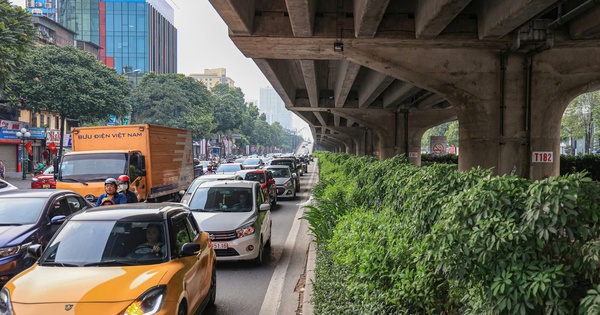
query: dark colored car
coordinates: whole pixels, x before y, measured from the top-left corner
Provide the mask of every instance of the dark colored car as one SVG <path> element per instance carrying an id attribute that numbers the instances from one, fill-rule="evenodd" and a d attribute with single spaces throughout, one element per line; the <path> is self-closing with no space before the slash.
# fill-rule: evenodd
<path id="1" fill-rule="evenodd" d="M 260 183 L 264 194 L 264 200 L 268 201 L 271 207 L 275 206 L 277 202 L 277 190 L 275 182 L 272 172 L 262 169 L 257 170 L 244 170 L 236 172 L 235 175 L 241 177 L 242 180 L 256 181 Z"/>
<path id="2" fill-rule="evenodd" d="M 32 265 L 36 261 L 25 253 L 27 248 L 32 242 L 46 247 L 51 238 L 68 216 L 80 210 L 93 208 L 92 204 L 85 200 L 81 195 L 69 190 L 16 190 L 0 193 L 0 282 L 2 286 L 15 275 Z"/>
<path id="3" fill-rule="evenodd" d="M 295 185 L 296 192 L 300 192 L 300 180 L 299 182 L 300 174 L 301 165 L 300 167 L 297 163 L 296 158 L 292 157 L 285 157 L 283 158 L 279 158 L 273 159 L 270 163 L 270 165 L 285 165 L 289 167 L 292 172 L 292 173 L 296 174 L 295 178 L 294 178 L 296 182 Z"/>
<path id="4" fill-rule="evenodd" d="M 52 166 L 47 167 L 42 173 L 32 177 L 31 182 L 31 189 L 52 189 L 56 188 L 56 183 L 54 177 L 54 167 Z"/>
<path id="5" fill-rule="evenodd" d="M 196 158 L 194 158 L 194 178 L 196 178 L 204 174 L 204 167 L 200 160 Z"/>

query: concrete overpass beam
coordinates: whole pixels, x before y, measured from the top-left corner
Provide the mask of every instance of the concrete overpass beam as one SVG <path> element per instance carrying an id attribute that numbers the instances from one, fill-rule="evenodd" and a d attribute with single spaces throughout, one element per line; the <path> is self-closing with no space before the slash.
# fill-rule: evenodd
<path id="1" fill-rule="evenodd" d="M 293 33 L 295 37 L 310 37 L 313 35 L 314 27 L 314 23 L 316 8 L 316 0 L 286 0 L 286 4 L 292 28 Z"/>
<path id="2" fill-rule="evenodd" d="M 369 107 L 394 80 L 394 78 L 373 70 L 369 70 L 369 73 L 365 77 L 363 81 L 358 92 L 359 98 L 359 108 L 365 108 Z"/>
<path id="3" fill-rule="evenodd" d="M 293 107 L 294 103 L 292 100 L 294 100 L 296 96 L 296 90 L 295 85 L 284 61 L 279 60 L 254 59 L 255 62 L 267 79 L 271 82 L 273 87 L 278 93 L 286 105 L 286 107 Z"/>
<path id="4" fill-rule="evenodd" d="M 423 0 L 417 2 L 417 6 L 415 14 L 415 32 L 416 38 L 427 39 L 431 39 L 437 37 L 472 0 Z"/>
<path id="5" fill-rule="evenodd" d="M 503 37 L 527 22 L 542 11 L 556 3 L 556 0 L 497 0 L 493 1 L 481 1 L 481 10 L 478 21 L 479 39 L 498 39 Z"/>
<path id="6" fill-rule="evenodd" d="M 319 91 L 317 79 L 316 61 L 312 60 L 301 60 L 300 62 L 307 91 L 309 98 L 310 106 L 314 108 L 319 107 Z"/>
<path id="7" fill-rule="evenodd" d="M 361 66 L 346 60 L 341 61 L 337 61 L 337 69 L 335 85 L 334 91 L 335 105 L 336 108 L 342 108 L 344 105 L 360 69 Z"/>
<path id="8" fill-rule="evenodd" d="M 254 22 L 254 14 L 255 0 L 208 0 L 228 26 L 231 33 L 235 35 L 249 35 L 252 33 Z"/>
<path id="9" fill-rule="evenodd" d="M 354 20 L 355 36 L 358 38 L 373 38 L 377 31 L 389 2 L 389 0 L 354 0 Z"/>

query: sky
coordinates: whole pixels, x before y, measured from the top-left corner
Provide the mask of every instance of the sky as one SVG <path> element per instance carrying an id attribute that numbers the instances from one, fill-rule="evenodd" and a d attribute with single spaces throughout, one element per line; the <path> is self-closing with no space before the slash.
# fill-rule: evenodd
<path id="1" fill-rule="evenodd" d="M 261 87 L 270 87 L 271 85 L 256 65 L 253 60 L 244 56 L 228 36 L 228 30 L 226 25 L 208 0 L 166 0 L 173 8 L 175 12 L 175 26 L 178 31 L 178 72 L 187 75 L 194 73 L 203 73 L 204 69 L 221 68 L 227 68 L 227 75 L 235 82 L 235 86 L 241 88 L 247 102 L 258 102 Z M 293 125 L 299 130 L 308 125 L 293 113 Z M 24 7 L 26 0 L 12 0 L 12 3 Z M 301 132 L 306 139 L 310 136 L 309 128 L 304 128 Z"/>

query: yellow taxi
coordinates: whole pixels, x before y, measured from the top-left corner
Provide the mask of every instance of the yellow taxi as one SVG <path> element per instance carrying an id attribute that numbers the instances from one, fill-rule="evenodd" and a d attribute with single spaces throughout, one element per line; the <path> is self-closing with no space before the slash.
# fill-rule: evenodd
<path id="1" fill-rule="evenodd" d="M 189 209 L 181 204 L 149 204 L 141 203 L 99 207 L 78 212 L 68 219 L 43 251 L 40 245 L 31 245 L 28 249 L 29 254 L 39 258 L 36 264 L 11 279 L 0 292 L 0 314 L 121 314 L 125 315 L 144 314 L 197 314 L 216 302 L 216 256 L 207 233 L 200 230 Z"/>

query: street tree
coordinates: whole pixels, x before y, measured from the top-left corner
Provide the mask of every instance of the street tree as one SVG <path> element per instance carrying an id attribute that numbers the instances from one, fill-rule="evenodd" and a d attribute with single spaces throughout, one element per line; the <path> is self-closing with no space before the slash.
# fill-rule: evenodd
<path id="1" fill-rule="evenodd" d="M 82 123 L 91 122 L 101 119 L 107 120 L 110 115 L 123 116 L 129 113 L 131 109 L 129 102 L 130 89 L 127 80 L 113 69 L 104 65 L 91 54 L 71 46 L 64 47 L 48 46 L 35 48 L 31 58 L 15 71 L 15 77 L 8 82 L 8 92 L 14 97 L 22 99 L 24 108 L 37 112 L 43 110 L 60 115 L 60 124 L 61 136 L 59 155 L 62 155 L 65 119 L 74 119 Z"/>
<path id="2" fill-rule="evenodd" d="M 207 138 L 214 127 L 212 111 L 214 107 L 213 102 L 213 97 L 204 85 L 190 77 L 186 77 L 182 74 L 159 74 L 149 73 L 143 77 L 141 82 L 136 87 L 132 95 L 133 113 L 132 122 L 154 124 L 191 130 L 195 139 Z"/>
<path id="3" fill-rule="evenodd" d="M 247 135 L 251 135 L 254 127 L 254 120 L 250 115 L 251 112 L 258 112 L 257 107 L 255 111 L 250 108 L 256 106 L 246 104 L 244 100 L 244 95 L 240 88 L 229 87 L 227 84 L 218 84 L 213 87 L 212 91 L 215 96 L 215 104 L 214 115 L 216 126 L 213 133 L 222 134 L 241 133 Z"/>
<path id="4" fill-rule="evenodd" d="M 568 106 L 563 114 L 561 126 L 561 140 L 568 140 L 571 148 L 573 140 L 584 139 L 584 148 L 583 152 L 589 154 L 593 146 L 592 138 L 593 139 L 598 137 L 598 132 L 594 132 L 594 124 L 600 121 L 600 91 L 585 93 L 575 98 Z"/>
<path id="5" fill-rule="evenodd" d="M 22 66 L 33 48 L 33 44 L 35 36 L 35 32 L 30 13 L 18 6 L 13 6 L 6 0 L 0 0 L 0 100 L 4 100 L 4 91 L 6 83 L 15 70 Z"/>

